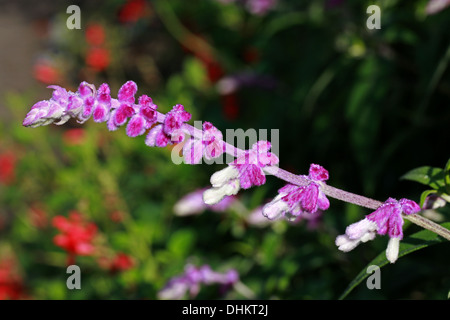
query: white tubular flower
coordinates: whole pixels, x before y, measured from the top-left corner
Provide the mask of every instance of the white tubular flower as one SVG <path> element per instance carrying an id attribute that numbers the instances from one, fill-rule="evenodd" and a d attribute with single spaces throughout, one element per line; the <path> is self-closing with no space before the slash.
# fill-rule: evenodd
<path id="1" fill-rule="evenodd" d="M 210 181 L 213 187 L 207 190 L 203 194 L 203 198 L 204 202 L 208 205 L 213 205 L 218 203 L 226 196 L 236 195 L 240 189 L 240 183 L 238 177 L 240 172 L 235 168 L 231 166 L 226 167 L 226 168 L 214 173 L 211 177 Z"/>
<path id="2" fill-rule="evenodd" d="M 222 186 L 228 182 L 229 181 L 238 177 L 239 175 L 239 171 L 234 167 L 230 166 L 226 167 L 226 168 L 216 172 L 212 175 L 210 181 L 213 187 L 218 187 Z"/>
<path id="3" fill-rule="evenodd" d="M 388 260 L 392 263 L 393 263 L 397 260 L 399 252 L 399 248 L 400 238 L 396 237 L 398 238 L 392 237 L 394 238 L 390 238 L 388 244 L 386 251 L 386 256 Z"/>
<path id="4" fill-rule="evenodd" d="M 239 192 L 240 188 L 239 179 L 231 179 L 222 185 L 211 188 L 207 190 L 203 193 L 203 201 L 208 205 L 213 205 L 218 203 L 226 196 L 230 196 L 235 195 Z"/>
<path id="5" fill-rule="evenodd" d="M 289 211 L 289 207 L 287 203 L 281 199 L 285 194 L 280 194 L 276 197 L 270 202 L 265 205 L 262 212 L 264 216 L 270 220 L 275 220 L 283 216 Z"/>
<path id="6" fill-rule="evenodd" d="M 361 242 L 366 242 L 374 239 L 375 238 L 378 227 L 376 223 L 366 218 L 362 220 L 351 225 L 347 227 L 345 234 L 337 237 L 335 243 L 338 247 L 339 250 L 346 252 L 350 251 L 357 247 Z"/>

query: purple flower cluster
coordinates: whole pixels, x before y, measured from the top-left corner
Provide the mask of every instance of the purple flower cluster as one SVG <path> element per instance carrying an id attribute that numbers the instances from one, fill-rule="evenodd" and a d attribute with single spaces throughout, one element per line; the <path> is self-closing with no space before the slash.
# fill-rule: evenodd
<path id="1" fill-rule="evenodd" d="M 287 185 L 278 190 L 279 195 L 263 207 L 263 215 L 272 220 L 284 216 L 289 220 L 293 220 L 305 213 L 313 214 L 320 210 L 327 210 L 330 204 L 329 201 L 324 193 L 321 189 L 322 184 L 329 178 L 328 171 L 321 166 L 316 164 L 311 164 L 310 167 L 308 176 L 301 176 L 310 182 L 304 186 L 299 186 L 291 184 L 287 184 Z"/>
<path id="2" fill-rule="evenodd" d="M 399 242 L 403 237 L 403 231 L 402 229 L 404 221 L 401 213 L 408 215 L 416 213 L 420 211 L 420 206 L 415 202 L 404 198 L 399 200 L 390 198 L 377 209 L 377 210 L 367 216 L 362 220 L 347 227 L 345 235 L 341 235 L 336 238 L 336 244 L 341 251 L 347 252 L 353 250 L 359 243 L 369 241 L 374 239 L 377 233 L 380 235 L 388 234 L 390 238 L 386 252 L 387 259 L 393 264 L 397 259 L 399 251 Z"/>
<path id="3" fill-rule="evenodd" d="M 189 121 L 192 116 L 179 104 L 174 106 L 172 110 L 165 115 L 158 115 L 157 106 L 148 95 L 139 96 L 137 105 L 135 96 L 137 91 L 136 82 L 128 81 L 119 90 L 117 99 L 111 98 L 110 89 L 106 83 L 102 84 L 97 91 L 94 85 L 82 81 L 77 92 L 70 92 L 58 86 L 50 86 L 54 91 L 51 99 L 38 102 L 31 109 L 24 120 L 23 125 L 29 127 L 35 127 L 54 123 L 59 125 L 65 123 L 71 118 L 75 118 L 80 124 L 92 117 L 95 122 L 106 122 L 109 130 L 114 131 L 128 122 L 126 129 L 127 136 L 136 137 L 143 134 L 149 130 L 146 140 L 146 145 L 164 147 L 171 143 L 179 143 L 185 138 L 182 129 L 183 123 Z M 157 122 L 161 124 L 154 126 Z"/>
<path id="4" fill-rule="evenodd" d="M 177 300 L 185 298 L 187 292 L 190 298 L 195 298 L 198 294 L 201 288 L 201 285 L 210 285 L 217 284 L 221 285 L 222 292 L 226 291 L 239 281 L 239 275 L 237 271 L 233 269 L 230 270 L 225 273 L 219 273 L 212 270 L 210 266 L 204 265 L 198 268 L 190 264 L 185 267 L 185 272 L 180 276 L 172 278 L 158 294 L 158 299 L 171 300 Z"/>
<path id="5" fill-rule="evenodd" d="M 180 215 L 195 214 L 207 209 L 218 211 L 224 210 L 232 204 L 239 190 L 263 185 L 266 181 L 266 173 L 273 174 L 289 183 L 278 190 L 278 195 L 262 208 L 262 215 L 271 220 L 283 217 L 291 221 L 303 219 L 315 220 L 325 210 L 329 209 L 330 203 L 325 193 L 343 200 L 369 207 L 376 208 L 379 202 L 327 186 L 326 182 L 329 178 L 329 172 L 320 165 L 311 164 L 308 175 L 293 175 L 281 169 L 275 173 L 273 169 L 279 162 L 278 157 L 270 151 L 272 145 L 267 141 L 257 141 L 250 150 L 241 150 L 227 144 L 223 139 L 222 133 L 209 122 L 204 122 L 201 131 L 185 123 L 191 119 L 191 114 L 185 110 L 183 105 L 177 104 L 166 114 L 159 113 L 151 98 L 145 95 L 140 96 L 136 102 L 137 84 L 129 80 L 119 89 L 117 99 L 112 98 L 109 86 L 105 82 L 97 90 L 94 85 L 84 82 L 79 85 L 77 92 L 70 92 L 59 86 L 49 86 L 54 90 L 51 99 L 37 102 L 26 115 L 22 125 L 29 127 L 43 126 L 53 123 L 60 125 L 73 118 L 81 124 L 92 117 L 95 122 L 105 122 L 109 130 L 113 131 L 126 124 L 126 134 L 131 137 L 137 137 L 149 131 L 144 142 L 149 146 L 164 147 L 170 144 L 176 144 L 184 141 L 183 156 L 187 164 L 198 164 L 203 157 L 208 160 L 221 156 L 225 151 L 237 157 L 227 167 L 214 173 L 210 178 L 211 188 L 188 195 L 177 203 L 175 210 Z M 388 234 L 390 238 L 386 254 L 389 261 L 395 262 L 398 257 L 399 243 L 403 236 L 403 214 L 410 215 L 420 211 L 420 207 L 413 201 L 406 199 L 397 200 L 391 198 L 362 220 L 347 227 L 346 234 L 336 237 L 336 244 L 341 251 L 350 251 L 360 243 L 374 239 L 377 234 L 383 235 Z M 206 267 L 199 269 L 188 267 L 186 275 L 175 281 L 178 287 L 194 292 L 200 283 L 208 283 L 210 278 L 219 283 L 226 281 Z M 274 1 L 254 1 L 263 6 Z M 184 142 L 186 134 L 192 135 Z"/>
<path id="6" fill-rule="evenodd" d="M 191 118 L 191 114 L 184 110 L 184 106 L 180 104 L 176 104 L 171 111 L 166 114 L 164 121 L 162 124 L 157 125 L 149 131 L 149 133 L 146 138 L 146 145 L 151 146 L 164 147 L 172 143 L 181 143 L 184 139 L 184 133 L 182 129 L 183 123 L 189 121 Z"/>
<path id="7" fill-rule="evenodd" d="M 277 156 L 269 151 L 271 147 L 270 141 L 259 141 L 253 145 L 251 150 L 247 150 L 239 157 L 225 168 L 213 174 L 210 180 L 212 188 L 205 191 L 203 197 L 205 203 L 211 205 L 219 202 L 226 196 L 235 195 L 241 189 L 247 189 L 253 186 L 258 186 L 263 185 L 266 181 L 265 175 L 263 168 L 267 166 L 272 166 L 278 164 L 279 160 Z"/>
<path id="8" fill-rule="evenodd" d="M 218 157 L 224 153 L 225 145 L 223 140 L 223 136 L 221 132 L 209 122 L 203 122 L 203 135 L 201 139 L 199 139 L 192 137 L 186 142 L 183 148 L 183 153 L 186 164 L 199 164 L 203 156 L 208 160 Z"/>

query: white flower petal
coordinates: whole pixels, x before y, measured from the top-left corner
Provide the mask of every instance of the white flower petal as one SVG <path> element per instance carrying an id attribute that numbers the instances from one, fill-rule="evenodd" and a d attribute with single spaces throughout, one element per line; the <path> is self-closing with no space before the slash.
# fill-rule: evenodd
<path id="1" fill-rule="evenodd" d="M 280 195 L 279 195 L 270 202 L 266 204 L 263 208 L 263 215 L 267 218 L 271 220 L 274 220 L 279 218 L 289 210 L 287 203 L 282 200 L 281 199 Z"/>
<path id="2" fill-rule="evenodd" d="M 203 194 L 203 198 L 204 202 L 208 205 L 213 205 L 218 203 L 226 196 L 236 195 L 239 191 L 240 189 L 239 180 L 235 179 L 230 181 L 219 187 L 214 187 L 205 191 Z"/>
<path id="3" fill-rule="evenodd" d="M 393 263 L 397 260 L 399 251 L 399 248 L 400 238 L 390 238 L 386 252 L 386 256 L 388 260 L 392 263 Z"/>
<path id="4" fill-rule="evenodd" d="M 377 229 L 377 225 L 376 223 L 365 218 L 365 219 L 359 221 L 350 225 L 346 228 L 346 235 L 351 239 L 361 239 L 365 234 L 370 233 Z"/>
<path id="5" fill-rule="evenodd" d="M 235 168 L 231 166 L 227 166 L 227 167 L 221 170 L 216 172 L 211 176 L 210 181 L 213 187 L 219 187 L 223 185 L 227 182 L 238 177 L 239 173 L 239 171 Z"/>
<path id="6" fill-rule="evenodd" d="M 335 243 L 338 247 L 338 249 L 344 252 L 348 252 L 352 250 L 357 247 L 360 242 L 359 240 L 351 239 L 346 235 L 341 235 L 336 238 Z"/>

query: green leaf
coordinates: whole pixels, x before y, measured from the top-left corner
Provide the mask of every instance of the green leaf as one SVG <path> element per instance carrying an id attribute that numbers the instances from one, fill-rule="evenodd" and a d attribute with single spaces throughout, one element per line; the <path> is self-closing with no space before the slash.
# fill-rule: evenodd
<path id="1" fill-rule="evenodd" d="M 429 230 L 422 230 L 404 239 L 400 243 L 399 254 L 399 258 L 413 252 L 427 247 L 436 244 L 440 243 L 446 240 L 433 232 Z M 348 286 L 343 293 L 339 298 L 341 300 L 345 298 L 351 291 L 369 276 L 369 275 L 366 271 L 368 267 L 372 265 L 376 265 L 381 268 L 390 262 L 387 260 L 385 252 L 383 251 L 364 268 L 352 281 Z M 450 222 L 447 222 L 440 225 L 446 228 L 450 228 Z"/>
<path id="2" fill-rule="evenodd" d="M 427 166 L 423 166 L 412 170 L 405 174 L 399 179 L 405 180 L 409 180 L 413 181 L 418 182 L 431 187 L 434 189 L 438 190 L 443 193 L 445 193 L 444 170 L 440 168 L 431 167 Z"/>
<path id="3" fill-rule="evenodd" d="M 449 194 L 450 194 L 450 159 L 449 159 L 444 169 L 444 178 L 446 193 Z"/>

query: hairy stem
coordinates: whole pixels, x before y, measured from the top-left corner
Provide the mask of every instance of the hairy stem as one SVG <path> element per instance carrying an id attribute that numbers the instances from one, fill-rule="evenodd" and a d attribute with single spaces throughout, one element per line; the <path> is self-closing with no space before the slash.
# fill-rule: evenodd
<path id="1" fill-rule="evenodd" d="M 383 204 L 383 202 L 352 193 L 323 183 L 321 187 L 323 191 L 327 196 L 363 207 L 375 210 Z M 410 215 L 402 215 L 413 223 L 433 232 L 450 241 L 450 230 L 443 227 L 424 217 L 417 214 Z M 277 166 L 264 167 L 265 172 L 294 185 L 303 186 L 309 184 L 309 179 L 301 175 L 296 175 Z M 184 124 L 185 132 L 198 139 L 202 139 L 202 130 L 199 129 L 187 124 Z M 243 154 L 245 151 L 225 142 L 225 152 L 236 157 Z"/>
<path id="2" fill-rule="evenodd" d="M 413 214 L 409 215 L 403 215 L 403 217 L 407 219 L 413 223 L 433 232 L 450 241 L 450 230 L 447 229 L 438 224 L 437 224 L 430 220 L 424 217 L 417 214 Z"/>

